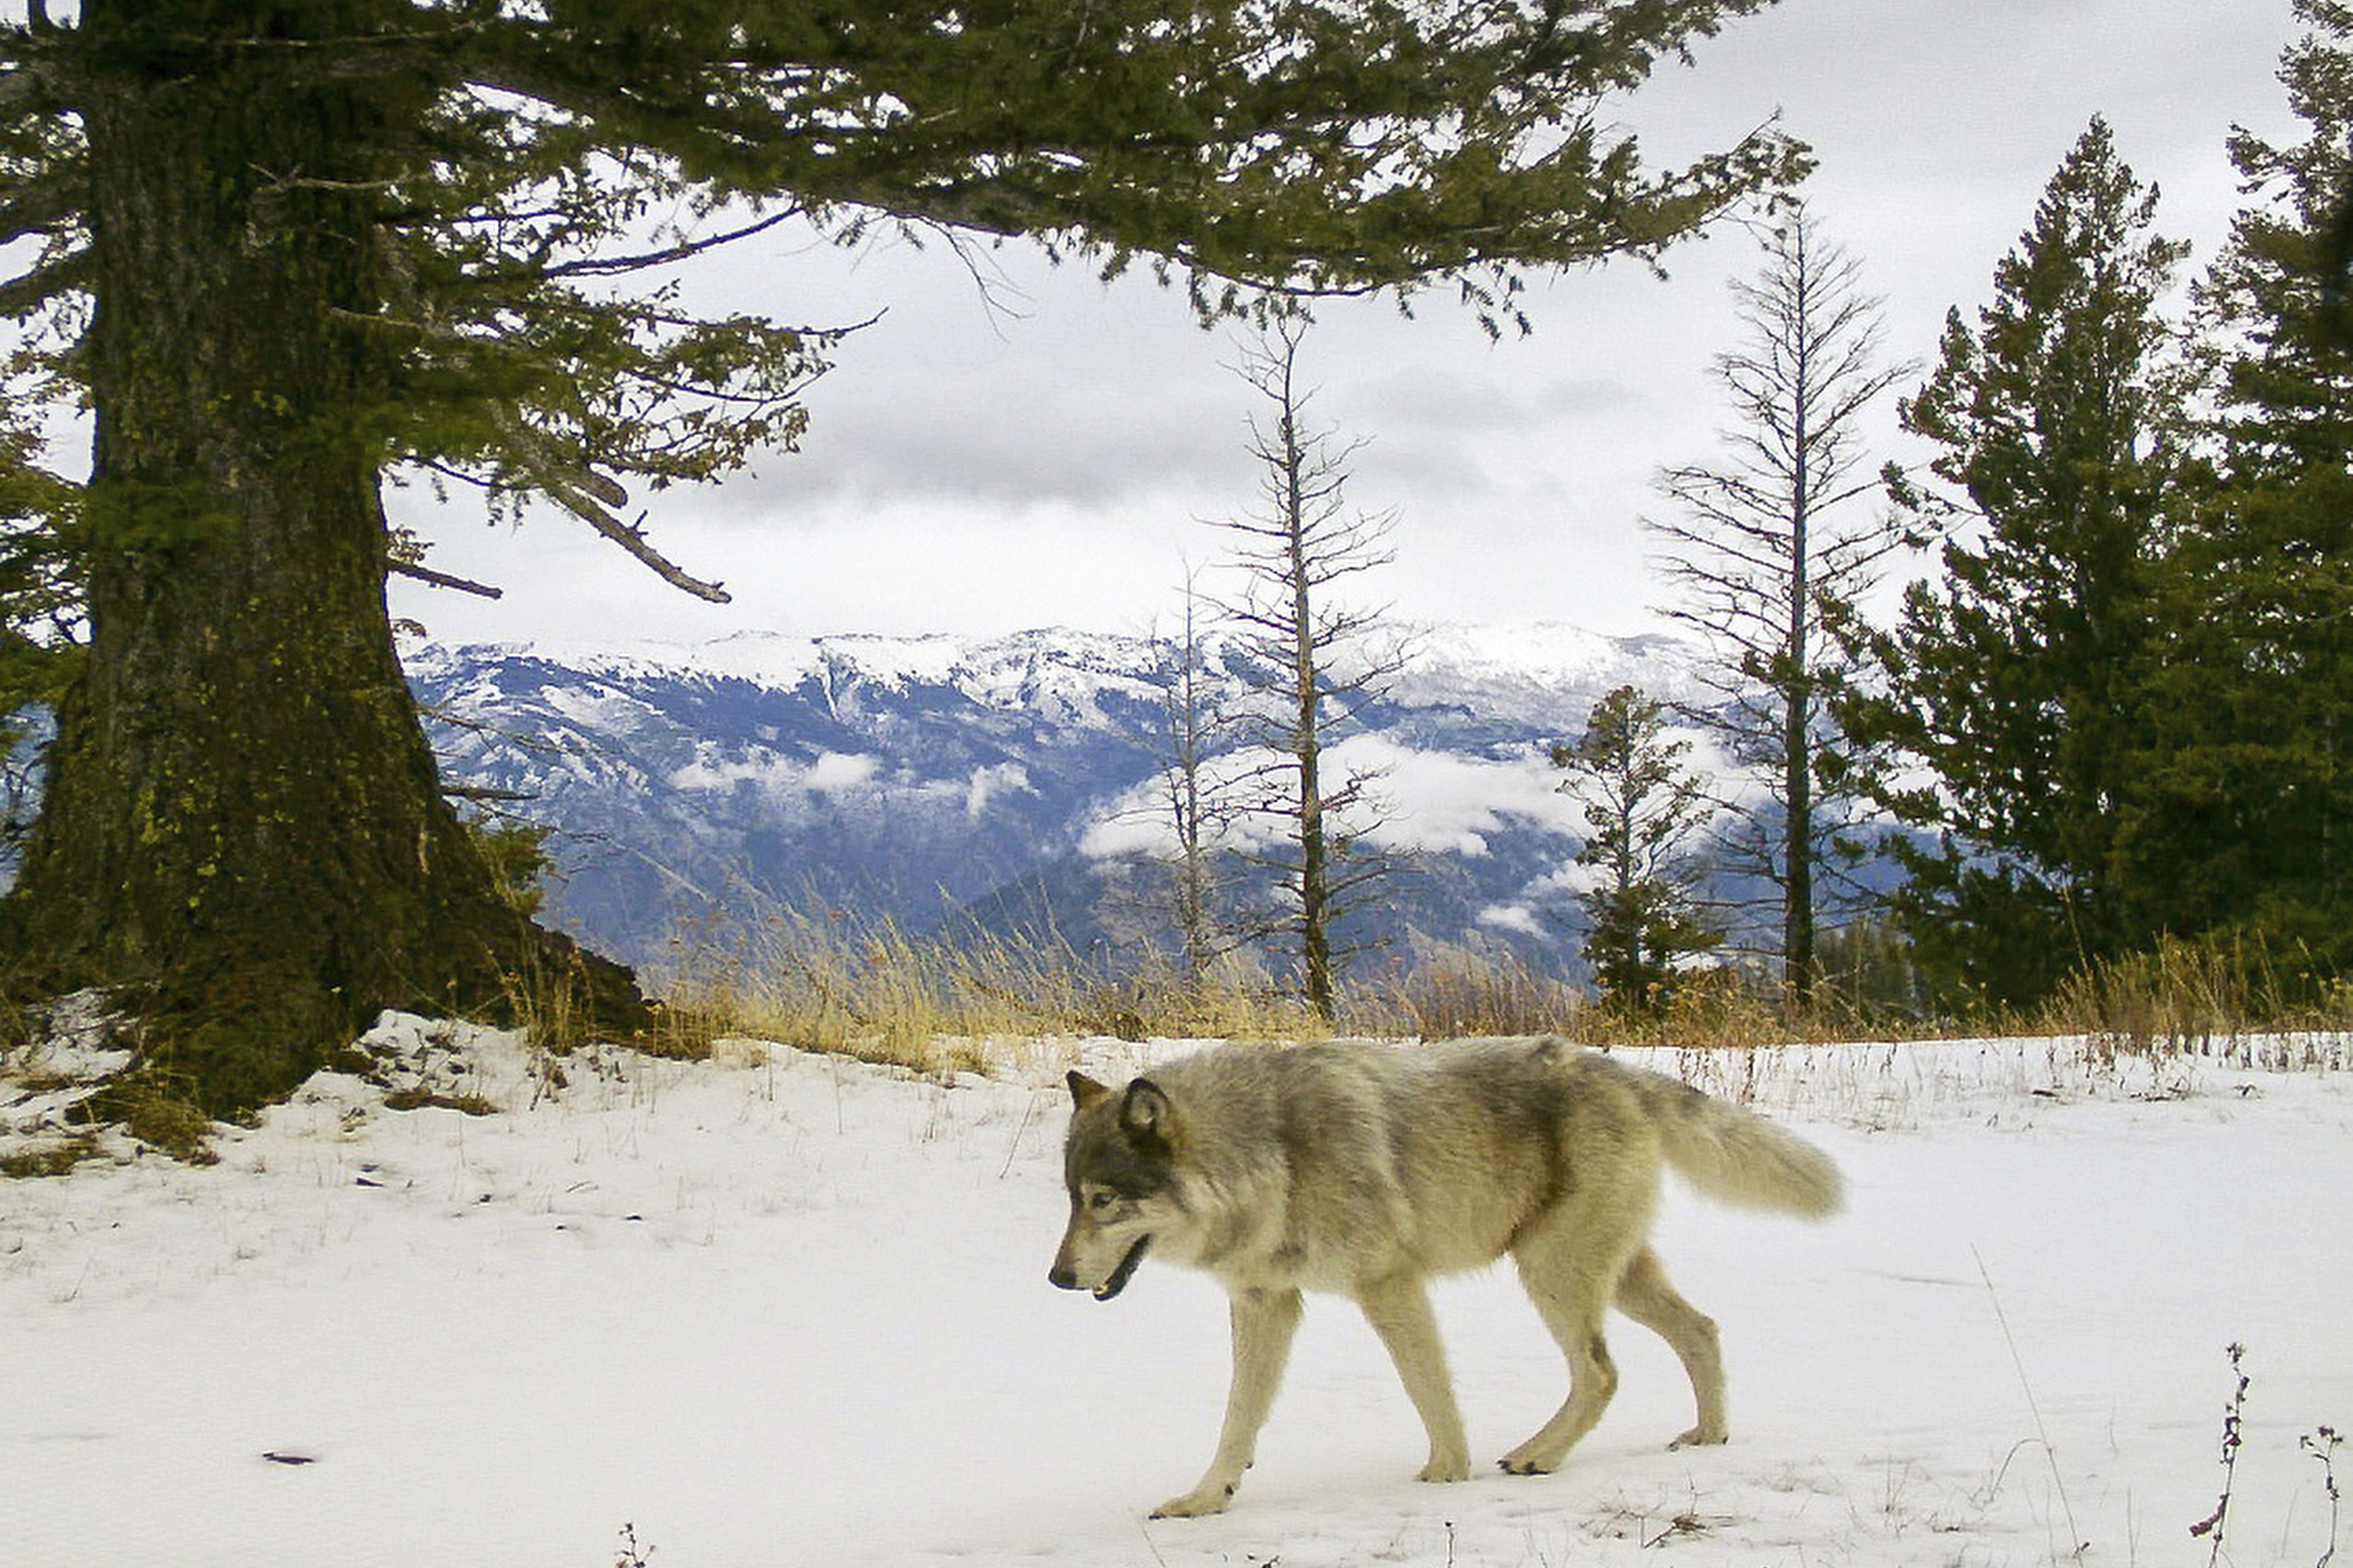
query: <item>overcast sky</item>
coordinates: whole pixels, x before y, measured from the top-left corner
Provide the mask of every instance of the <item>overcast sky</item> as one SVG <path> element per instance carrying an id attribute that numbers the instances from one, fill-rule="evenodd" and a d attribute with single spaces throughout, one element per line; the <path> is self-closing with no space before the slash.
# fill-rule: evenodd
<path id="1" fill-rule="evenodd" d="M 1232 372 L 1233 332 L 1194 326 L 1182 297 L 1138 281 L 1104 289 L 1082 268 L 1056 271 L 1025 248 L 1000 250 L 996 309 L 945 251 L 888 246 L 859 254 L 763 239 L 731 255 L 712 291 L 786 319 L 829 325 L 886 313 L 842 344 L 834 370 L 812 389 L 803 446 L 713 488 L 641 496 L 655 541 L 691 573 L 725 581 L 736 602 L 718 608 L 679 594 L 570 519 L 550 513 L 511 531 L 436 510 L 423 491 L 394 497 L 394 511 L 435 539 L 434 566 L 504 587 L 501 604 L 402 586 L 395 605 L 445 639 L 643 637 L 694 642 L 741 631 L 996 633 L 1044 626 L 1138 632 L 1172 611 L 1186 558 L 1214 562 L 1223 545 L 1208 521 L 1249 506 L 1256 479 L 1244 446 L 1252 397 Z M 2275 70 L 2291 28 L 2288 0 L 1788 0 L 1702 48 L 1694 69 L 1671 68 L 1622 107 L 1655 166 L 1728 143 L 1774 113 L 1820 160 L 1806 196 L 1826 233 L 1859 258 L 1868 291 L 1884 299 L 1889 359 L 1926 360 L 1950 306 L 1975 309 L 2051 174 L 2095 112 L 2109 118 L 2123 158 L 2163 188 L 2160 231 L 2194 243 L 2193 272 L 2212 256 L 2238 201 L 2223 141 L 2234 122 L 2286 140 L 2295 132 Z M 1651 628 L 1660 590 L 1638 519 L 1662 511 L 1651 478 L 1661 465 L 1707 458 L 1727 415 L 1706 366 L 1736 334 L 1725 280 L 1756 271 L 1754 242 L 1731 228 L 1670 254 L 1666 282 L 1630 264 L 1541 280 L 1533 298 L 1536 333 L 1491 345 L 1470 316 L 1434 291 L 1408 321 L 1384 301 L 1326 306 L 1303 359 L 1323 421 L 1362 441 L 1348 495 L 1356 509 L 1396 513 L 1397 562 L 1369 586 L 1409 620 L 1562 620 L 1616 634 Z M 1919 456 L 1898 443 L 1889 399 L 1873 459 Z"/>

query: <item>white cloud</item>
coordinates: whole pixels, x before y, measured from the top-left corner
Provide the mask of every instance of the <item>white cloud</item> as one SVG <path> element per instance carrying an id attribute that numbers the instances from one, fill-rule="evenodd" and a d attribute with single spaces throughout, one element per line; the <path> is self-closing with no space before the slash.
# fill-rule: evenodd
<path id="1" fill-rule="evenodd" d="M 1552 934 L 1533 911 L 1524 905 L 1492 905 L 1482 909 L 1477 916 L 1479 924 L 1515 934 L 1536 938 L 1549 938 Z"/>
<path id="2" fill-rule="evenodd" d="M 1485 855 L 1489 836 L 1504 829 L 1509 819 L 1531 822 L 1566 835 L 1576 832 L 1573 804 L 1556 792 L 1557 774 L 1545 759 L 1532 754 L 1502 761 L 1418 750 L 1383 737 L 1353 736 L 1338 742 L 1325 753 L 1327 788 L 1337 787 L 1352 774 L 1371 774 L 1365 804 L 1352 814 L 1371 843 L 1389 851 Z M 1081 852 L 1093 858 L 1172 852 L 1173 840 L 1158 782 L 1147 782 L 1106 805 L 1082 838 Z M 1270 818 L 1253 817 L 1234 823 L 1227 839 L 1234 847 L 1262 847 L 1279 835 L 1279 825 Z M 1220 759 L 1217 771 L 1227 782 L 1276 761 L 1271 751 L 1252 750 Z"/>
<path id="3" fill-rule="evenodd" d="M 1145 780 L 1103 805 L 1081 838 L 1080 852 L 1093 859 L 1109 859 L 1129 854 L 1171 855 L 1177 849 L 1165 783 L 1158 776 Z M 1273 751 L 1250 749 L 1210 760 L 1204 767 L 1203 790 L 1208 798 L 1231 802 L 1239 800 L 1239 781 L 1276 761 Z M 1234 810 L 1205 830 L 1219 848 L 1241 851 L 1264 850 L 1280 837 L 1280 826 L 1273 818 Z"/>
<path id="4" fill-rule="evenodd" d="M 1175 849 L 1174 832 L 1166 819 L 1126 806 L 1116 806 L 1107 810 L 1084 830 L 1078 848 L 1080 853 L 1092 860 L 1114 860 L 1134 855 L 1166 856 Z"/>
<path id="5" fill-rule="evenodd" d="M 966 791 L 965 810 L 968 819 L 978 820 L 993 798 L 1002 795 L 1035 793 L 1025 766 L 1013 762 L 975 768 Z"/>
<path id="6" fill-rule="evenodd" d="M 764 747 L 752 747 L 730 756 L 707 744 L 698 747 L 696 760 L 673 771 L 668 782 L 677 789 L 708 791 L 730 790 L 748 784 L 773 795 L 851 793 L 870 784 L 880 769 L 880 760 L 870 755 L 826 752 L 807 764 Z"/>
<path id="7" fill-rule="evenodd" d="M 673 787 L 684 790 L 713 791 L 731 788 L 747 783 L 771 789 L 783 787 L 798 771 L 798 767 L 763 749 L 734 758 L 717 756 L 713 748 L 698 747 L 696 760 L 672 772 L 669 782 Z"/>
<path id="8" fill-rule="evenodd" d="M 1369 788 L 1385 806 L 1381 819 L 1366 835 L 1382 849 L 1482 856 L 1488 852 L 1488 835 L 1500 831 L 1510 818 L 1568 833 L 1574 831 L 1574 806 L 1555 790 L 1558 775 L 1546 759 L 1532 755 L 1500 761 L 1416 750 L 1380 737 L 1357 736 L 1341 740 L 1326 754 L 1329 765 L 1338 773 L 1371 772 L 1379 775 Z"/>
<path id="9" fill-rule="evenodd" d="M 846 793 L 869 785 L 880 769 L 880 760 L 871 755 L 831 752 L 824 752 L 808 767 L 800 782 L 803 787 L 814 793 Z"/>

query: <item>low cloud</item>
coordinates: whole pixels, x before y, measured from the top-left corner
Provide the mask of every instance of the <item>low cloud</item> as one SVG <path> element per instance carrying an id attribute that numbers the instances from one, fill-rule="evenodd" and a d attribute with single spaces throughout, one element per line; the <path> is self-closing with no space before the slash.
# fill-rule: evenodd
<path id="1" fill-rule="evenodd" d="M 978 820 L 993 799 L 1008 795 L 1035 793 L 1026 768 L 1018 763 L 1008 762 L 974 769 L 966 790 L 965 810 L 968 820 Z"/>
<path id="2" fill-rule="evenodd" d="M 1443 852 L 1480 857 L 1488 852 L 1488 839 L 1515 818 L 1565 834 L 1574 833 L 1574 806 L 1557 792 L 1558 774 L 1546 759 L 1533 755 L 1496 760 L 1416 750 L 1380 737 L 1356 736 L 1341 741 L 1326 754 L 1336 772 L 1375 774 L 1370 792 L 1386 804 L 1380 822 L 1366 834 L 1380 848 L 1400 852 Z"/>
<path id="3" fill-rule="evenodd" d="M 1381 737 L 1354 735 L 1334 745 L 1324 753 L 1329 788 L 1355 774 L 1366 777 L 1365 805 L 1355 813 L 1356 826 L 1374 846 L 1390 852 L 1486 855 L 1489 839 L 1516 819 L 1569 836 L 1576 832 L 1573 804 L 1556 792 L 1557 774 L 1545 759 L 1533 754 L 1500 760 L 1418 750 Z M 1098 859 L 1134 853 L 1166 854 L 1175 847 L 1158 781 L 1147 781 L 1106 806 L 1081 840 L 1081 852 Z M 1256 815 L 1234 825 L 1232 847 L 1259 847 L 1279 836 L 1274 818 Z M 1220 759 L 1217 771 L 1229 779 L 1279 761 L 1273 751 L 1252 750 Z"/>
<path id="4" fill-rule="evenodd" d="M 748 784 L 773 795 L 854 793 L 870 786 L 880 771 L 880 759 L 868 755 L 824 751 L 811 762 L 787 757 L 762 746 L 733 754 L 721 754 L 715 747 L 698 747 L 696 760 L 673 771 L 668 782 L 677 789 L 707 791 L 730 790 Z"/>

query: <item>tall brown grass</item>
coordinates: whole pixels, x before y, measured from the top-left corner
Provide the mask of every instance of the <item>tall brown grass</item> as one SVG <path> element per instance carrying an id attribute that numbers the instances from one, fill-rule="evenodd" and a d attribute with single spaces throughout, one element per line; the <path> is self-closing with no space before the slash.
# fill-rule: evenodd
<path id="1" fill-rule="evenodd" d="M 1167 968 L 1116 977 L 1058 939 L 967 933 L 955 939 L 912 932 L 891 921 L 857 923 L 840 918 L 782 909 L 721 941 L 684 944 L 662 988 L 679 1049 L 733 1033 L 934 1071 L 980 1067 L 990 1041 L 1040 1035 L 1261 1039 L 1302 1037 L 1318 1032 L 1313 1017 L 1246 958 L 1233 957 L 1192 978 Z"/>
<path id="2" fill-rule="evenodd" d="M 2353 983 L 2314 988 L 2312 978 L 2245 952 L 2178 943 L 2079 976 L 2044 1006 L 2019 1014 L 1919 1019 L 1851 998 L 1831 976 L 1801 1011 L 1757 975 L 1730 968 L 1691 974 L 1656 1010 L 1616 1011 L 1521 956 L 1441 949 L 1361 966 L 1343 987 L 1338 1021 L 1327 1027 L 1257 961 L 1235 954 L 1193 977 L 1168 966 L 1119 974 L 1058 938 L 916 933 L 896 924 L 779 909 L 725 939 L 684 941 L 660 986 L 666 998 L 665 1048 L 696 1055 L 719 1036 L 739 1035 L 936 1071 L 981 1070 L 1003 1042 L 1051 1036 L 1294 1041 L 1323 1037 L 1434 1038 L 1471 1034 L 1559 1033 L 1586 1043 L 1737 1050 L 1804 1041 L 1888 1041 L 1952 1035 L 2084 1034 L 2121 1051 L 2185 1051 L 2268 1030 L 2353 1030 Z"/>
<path id="3" fill-rule="evenodd" d="M 2153 951 L 2091 966 L 2070 976 L 2051 999 L 2022 1020 L 2025 1032 L 2086 1034 L 2123 1051 L 2201 1052 L 2257 1033 L 2353 1031 L 2353 977 L 2325 975 L 2301 948 L 2283 954 L 2259 940 L 2227 936 L 2197 942 L 2166 938 Z"/>
<path id="4" fill-rule="evenodd" d="M 1581 991 L 1516 954 L 1497 954 L 1440 948 L 1352 976 L 1341 989 L 1341 1032 L 1363 1036 L 1439 1038 L 1466 1035 L 1577 1034 L 1591 1026 L 1596 1010 Z"/>

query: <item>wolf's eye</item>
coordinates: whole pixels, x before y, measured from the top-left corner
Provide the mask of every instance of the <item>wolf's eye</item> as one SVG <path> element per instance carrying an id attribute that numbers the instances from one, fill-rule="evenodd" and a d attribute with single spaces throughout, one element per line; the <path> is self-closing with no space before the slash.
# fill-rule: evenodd
<path id="1" fill-rule="evenodd" d="M 1086 1203 L 1091 1213 L 1100 1215 L 1109 1213 L 1118 1201 L 1114 1193 L 1104 1190 L 1098 1190 L 1087 1195 Z"/>

